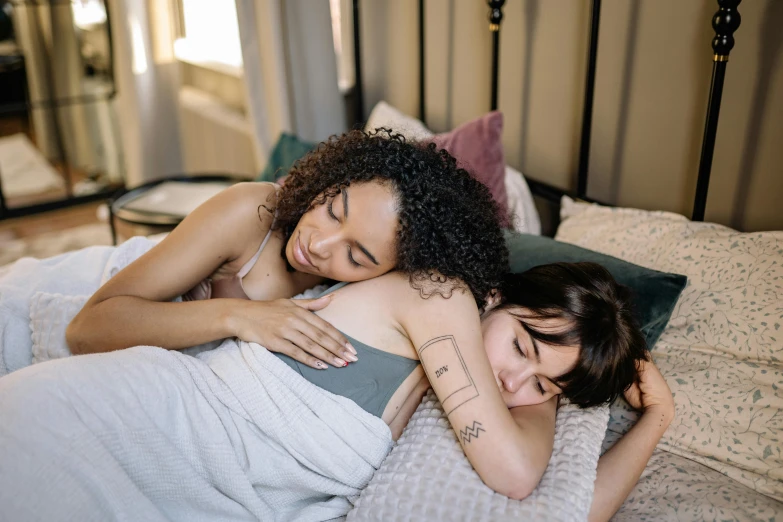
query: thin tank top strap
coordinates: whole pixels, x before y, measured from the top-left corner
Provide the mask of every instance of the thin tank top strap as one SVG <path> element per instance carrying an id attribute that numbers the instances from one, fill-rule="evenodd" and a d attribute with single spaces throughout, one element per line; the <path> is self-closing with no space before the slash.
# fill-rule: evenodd
<path id="1" fill-rule="evenodd" d="M 277 210 L 275 210 L 275 214 L 273 222 L 270 226 L 270 228 L 254 256 L 246 263 L 242 267 L 237 274 L 237 277 L 241 280 L 253 267 L 257 261 L 270 238 L 272 234 L 273 227 L 277 217 Z M 275 185 L 276 193 L 279 193 L 280 186 Z"/>
<path id="2" fill-rule="evenodd" d="M 241 268 L 237 274 L 237 277 L 240 279 L 244 278 L 254 266 L 261 254 L 265 246 L 269 240 L 271 236 L 272 232 L 271 227 L 261 244 L 259 248 L 252 258 Z"/>
<path id="3" fill-rule="evenodd" d="M 333 285 L 327 289 L 318 296 L 319 298 L 329 294 L 349 284 L 348 282 L 340 282 Z"/>

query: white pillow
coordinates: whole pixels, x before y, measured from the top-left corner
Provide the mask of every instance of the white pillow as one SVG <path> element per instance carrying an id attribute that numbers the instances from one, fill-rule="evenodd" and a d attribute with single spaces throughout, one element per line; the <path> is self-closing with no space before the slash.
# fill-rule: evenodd
<path id="1" fill-rule="evenodd" d="M 430 389 L 415 412 L 397 443 L 362 493 L 354 508 L 347 516 L 347 522 L 360 521 L 398 522 L 419 521 L 475 521 L 518 520 L 585 521 L 591 505 L 601 442 L 606 429 L 608 410 L 606 406 L 584 409 L 571 405 L 562 405 L 557 412 L 554 445 L 551 459 L 539 485 L 527 499 L 517 501 L 496 493 L 484 484 L 467 459 L 435 394 Z"/>
<path id="2" fill-rule="evenodd" d="M 68 325 L 83 307 L 90 297 L 85 295 L 71 296 L 41 292 L 37 292 L 31 297 L 30 308 L 30 323 L 32 342 L 32 364 L 70 356 L 71 352 L 66 342 L 65 333 Z"/>
<path id="3" fill-rule="evenodd" d="M 514 230 L 518 232 L 537 235 L 541 234 L 540 218 L 528 186 L 522 174 L 510 166 L 506 166 L 504 182 L 508 198 L 508 207 Z M 403 135 L 407 139 L 419 141 L 431 138 L 435 134 L 418 119 L 405 114 L 384 101 L 379 101 L 373 109 L 365 126 L 367 131 L 382 127 L 387 127 Z"/>
<path id="4" fill-rule="evenodd" d="M 653 269 L 687 275 L 688 282 L 675 307 L 668 325 L 656 345 L 653 356 L 674 394 L 676 417 L 662 439 L 660 448 L 708 466 L 765 495 L 783 501 L 783 302 L 783 232 L 741 233 L 718 224 L 693 222 L 682 216 L 668 212 L 653 212 L 624 208 L 610 208 L 580 203 L 564 198 L 561 208 L 562 221 L 555 238 Z M 622 429 L 618 421 L 626 421 L 634 416 L 616 405 L 612 410 L 610 429 Z"/>
<path id="5" fill-rule="evenodd" d="M 524 176 L 518 171 L 507 165 L 505 172 L 505 177 L 504 181 L 508 197 L 508 207 L 513 229 L 518 232 L 536 235 L 541 235 L 541 227 L 540 218 L 529 188 Z"/>
<path id="6" fill-rule="evenodd" d="M 365 130 L 369 131 L 381 127 L 387 127 L 402 135 L 407 139 L 417 141 L 425 140 L 434 136 L 434 133 L 427 128 L 424 123 L 414 117 L 408 116 L 384 101 L 379 101 L 373 109 L 365 125 Z"/>

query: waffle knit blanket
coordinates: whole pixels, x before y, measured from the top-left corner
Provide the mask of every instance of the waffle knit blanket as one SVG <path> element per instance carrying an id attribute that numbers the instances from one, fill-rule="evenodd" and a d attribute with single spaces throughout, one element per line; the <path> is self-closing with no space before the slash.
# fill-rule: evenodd
<path id="1" fill-rule="evenodd" d="M 387 425 L 346 398 L 335 396 L 309 383 L 262 346 L 229 340 L 216 349 L 194 357 L 154 347 L 139 347 L 112 353 L 65 358 L 25 367 L 0 379 L 0 520 L 48 521 L 163 520 L 213 521 L 217 520 L 318 521 L 345 516 L 393 445 Z"/>
<path id="2" fill-rule="evenodd" d="M 430 390 L 414 414 L 398 442 L 362 494 L 355 508 L 347 516 L 347 522 L 409 522 L 423 520 L 465 522 L 483 521 L 490 522 L 501 521 L 540 520 L 557 522 L 586 521 L 592 501 L 598 459 L 609 416 L 609 408 L 605 406 L 583 409 L 570 405 L 561 406 L 557 413 L 553 454 L 539 485 L 529 497 L 520 501 L 497 494 L 483 483 L 467 460 L 435 394 Z"/>

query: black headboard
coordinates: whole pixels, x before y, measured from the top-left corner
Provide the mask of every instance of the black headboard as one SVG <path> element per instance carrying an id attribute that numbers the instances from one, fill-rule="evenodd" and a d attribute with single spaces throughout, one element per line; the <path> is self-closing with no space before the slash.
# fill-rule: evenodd
<path id="1" fill-rule="evenodd" d="M 695 221 L 702 221 L 704 217 L 726 67 L 730 51 L 734 45 L 733 33 L 740 27 L 741 18 L 737 8 L 742 0 L 717 0 L 718 10 L 712 18 L 712 25 L 716 33 L 711 45 L 714 51 L 712 76 L 692 218 Z M 587 197 L 588 173 L 597 53 L 602 0 L 591 0 L 589 42 L 587 48 L 587 66 L 584 89 L 584 98 L 578 169 L 575 176 L 576 190 L 564 190 L 526 176 L 526 181 L 535 195 L 557 202 L 564 195 L 587 201 L 596 201 Z M 487 0 L 489 11 L 489 29 L 492 34 L 491 75 L 491 91 L 490 110 L 497 109 L 499 69 L 499 45 L 505 0 Z M 361 123 L 365 120 L 361 60 L 360 15 L 360 0 L 353 0 L 354 44 L 355 58 L 356 92 L 355 96 L 357 123 Z M 425 85 L 426 77 L 424 0 L 418 1 L 419 24 L 419 118 L 425 121 Z"/>

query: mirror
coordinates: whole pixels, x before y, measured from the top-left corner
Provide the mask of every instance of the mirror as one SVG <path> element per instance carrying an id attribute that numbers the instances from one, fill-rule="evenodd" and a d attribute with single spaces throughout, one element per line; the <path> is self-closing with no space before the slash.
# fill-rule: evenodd
<path id="1" fill-rule="evenodd" d="M 110 193 L 123 185 L 123 166 L 118 127 L 113 100 L 115 93 L 109 11 L 104 0 L 0 0 L 0 192 L 0 218 L 29 213 L 44 205 L 52 209 L 59 202 Z"/>

